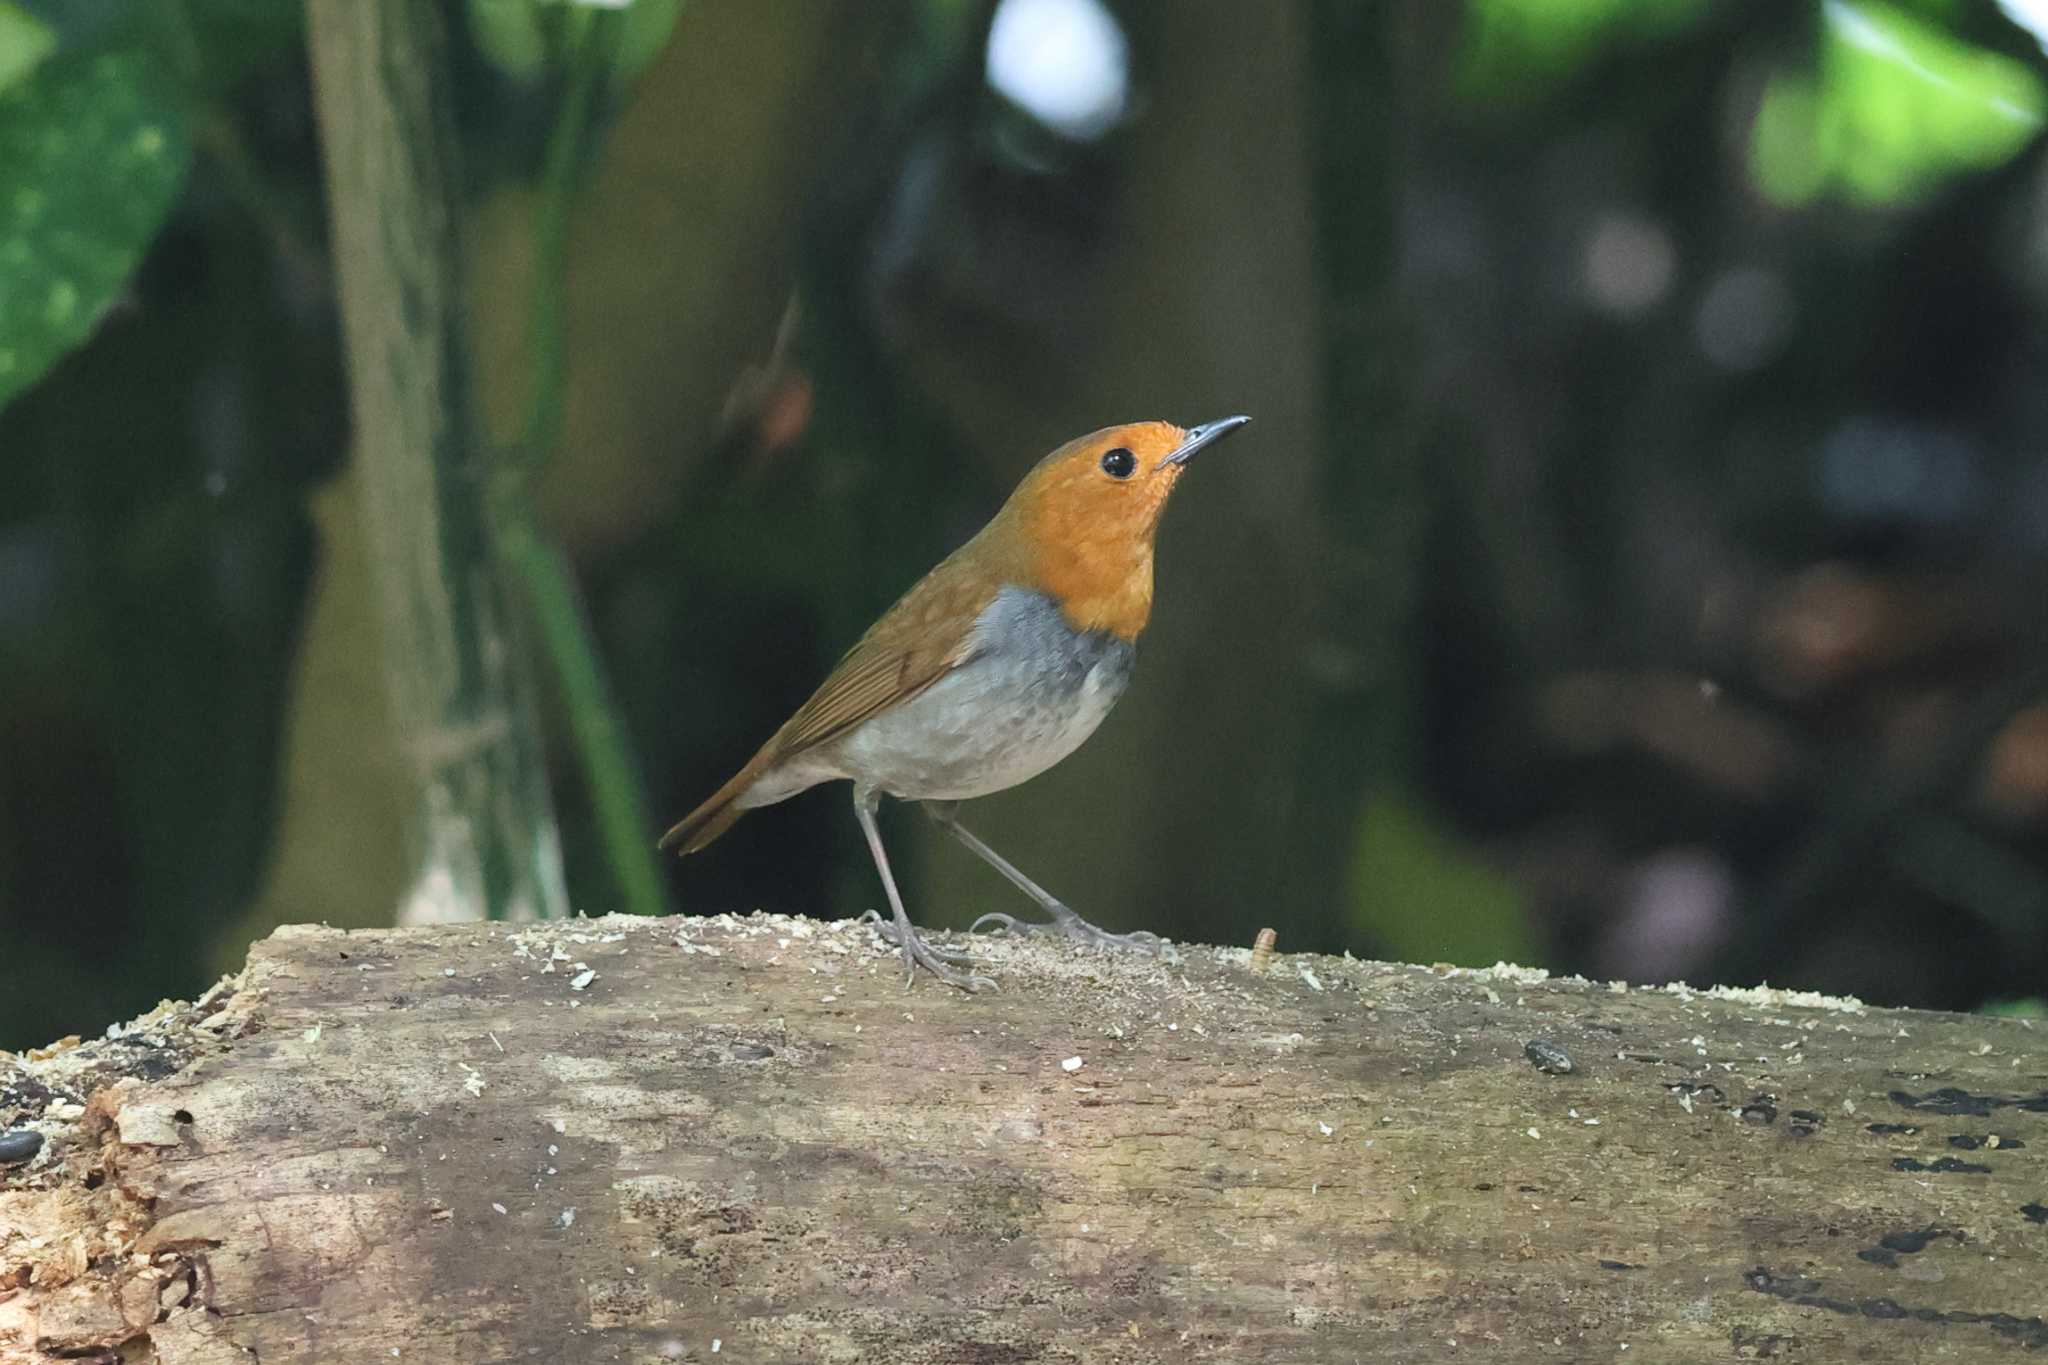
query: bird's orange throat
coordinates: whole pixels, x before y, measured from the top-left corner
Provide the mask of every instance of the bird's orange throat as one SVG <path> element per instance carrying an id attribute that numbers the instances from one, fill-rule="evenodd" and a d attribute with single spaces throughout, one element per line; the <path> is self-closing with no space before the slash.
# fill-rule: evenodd
<path id="1" fill-rule="evenodd" d="M 1023 582 L 1056 600 L 1068 624 L 1081 631 L 1101 631 L 1130 643 L 1143 631 L 1151 611 L 1153 544 L 1164 503 L 1181 476 L 1182 465 L 1165 461 L 1187 434 L 1167 423 L 1148 423 L 1109 428 L 1065 445 L 1040 461 L 1024 479 L 984 533 L 989 539 L 981 552 L 995 555 Z M 1103 463 L 1113 455 L 1124 461 L 1120 473 Z"/>
<path id="2" fill-rule="evenodd" d="M 1070 531 L 1063 536 L 1036 536 L 1031 539 L 1032 584 L 1054 599 L 1069 625 L 1079 631 L 1103 631 L 1127 642 L 1135 642 L 1149 620 L 1153 588 L 1153 542 L 1149 530 L 1134 536 L 1124 527 L 1105 527 L 1095 533 Z"/>

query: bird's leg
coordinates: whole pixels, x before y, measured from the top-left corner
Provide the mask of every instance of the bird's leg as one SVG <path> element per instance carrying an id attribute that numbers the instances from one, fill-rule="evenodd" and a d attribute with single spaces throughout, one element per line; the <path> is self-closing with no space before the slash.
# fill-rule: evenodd
<path id="1" fill-rule="evenodd" d="M 995 989 L 995 982 L 989 978 L 956 970 L 918 936 L 907 914 L 881 841 L 875 817 L 880 794 L 872 788 L 857 783 L 854 788 L 854 808 L 893 911 L 894 918 L 892 939 L 900 949 L 913 977 L 918 966 L 922 965 L 945 983 L 972 993 L 984 988 Z"/>
<path id="2" fill-rule="evenodd" d="M 1172 950 L 1160 937 L 1147 931 L 1115 934 L 1091 924 L 1039 886 L 957 821 L 957 802 L 925 802 L 925 810 L 942 827 L 1012 883 L 1052 918 L 1052 924 L 1030 924 L 998 911 L 978 917 L 969 928 L 972 933 L 986 924 L 1009 932 L 1056 934 L 1073 942 L 1141 951 L 1160 956 L 1169 956 Z"/>

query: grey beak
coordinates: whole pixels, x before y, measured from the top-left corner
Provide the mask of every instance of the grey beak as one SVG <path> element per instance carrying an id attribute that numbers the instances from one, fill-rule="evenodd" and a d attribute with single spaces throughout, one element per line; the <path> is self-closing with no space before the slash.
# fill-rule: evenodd
<path id="1" fill-rule="evenodd" d="M 1199 425 L 1189 430 L 1183 443 L 1163 460 L 1161 464 L 1183 464 L 1199 450 L 1247 424 L 1252 420 L 1249 416 L 1235 415 Z"/>

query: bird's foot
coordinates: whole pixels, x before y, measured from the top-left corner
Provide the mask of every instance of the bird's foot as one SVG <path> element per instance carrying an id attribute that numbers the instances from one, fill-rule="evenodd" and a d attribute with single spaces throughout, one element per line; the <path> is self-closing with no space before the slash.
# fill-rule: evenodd
<path id="1" fill-rule="evenodd" d="M 1054 917 L 1050 923 L 1022 921 L 1007 913 L 993 912 L 982 915 L 970 925 L 969 933 L 978 932 L 988 925 L 991 929 L 1014 934 L 1054 935 L 1078 944 L 1140 952 L 1171 962 L 1178 960 L 1178 955 L 1169 942 L 1148 931 L 1111 932 L 1094 925 L 1063 905 L 1055 902 L 1046 907 Z"/>
<path id="2" fill-rule="evenodd" d="M 990 978 L 968 971 L 955 970 L 970 964 L 973 960 L 970 956 L 933 948 L 912 929 L 900 934 L 897 925 L 870 909 L 857 922 L 870 924 L 884 940 L 901 951 L 913 981 L 918 966 L 923 966 L 941 981 L 971 994 L 984 990 L 998 990 L 997 984 Z"/>

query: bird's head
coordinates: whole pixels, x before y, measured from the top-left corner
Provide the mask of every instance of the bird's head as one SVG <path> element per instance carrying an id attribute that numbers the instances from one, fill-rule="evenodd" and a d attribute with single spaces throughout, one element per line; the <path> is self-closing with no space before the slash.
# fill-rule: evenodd
<path id="1" fill-rule="evenodd" d="M 1109 427 L 1066 443 L 1041 460 L 1022 481 L 1004 509 L 1004 517 L 1021 538 L 1033 584 L 1059 601 L 1071 625 L 1083 630 L 1103 630 L 1133 640 L 1150 617 L 1152 545 L 1164 503 L 1198 451 L 1250 421 L 1248 417 L 1232 416 L 1187 430 L 1160 420 Z"/>

